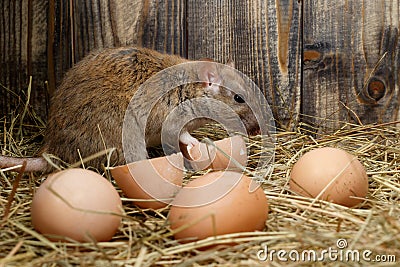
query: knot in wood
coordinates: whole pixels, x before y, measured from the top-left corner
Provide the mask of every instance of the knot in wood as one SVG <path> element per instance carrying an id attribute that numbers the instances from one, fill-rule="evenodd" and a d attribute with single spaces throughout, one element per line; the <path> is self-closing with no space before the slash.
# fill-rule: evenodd
<path id="1" fill-rule="evenodd" d="M 384 83 L 380 80 L 375 78 L 370 81 L 368 85 L 368 93 L 369 97 L 370 97 L 376 101 L 378 101 L 382 98 L 384 97 L 386 91 L 386 87 Z"/>

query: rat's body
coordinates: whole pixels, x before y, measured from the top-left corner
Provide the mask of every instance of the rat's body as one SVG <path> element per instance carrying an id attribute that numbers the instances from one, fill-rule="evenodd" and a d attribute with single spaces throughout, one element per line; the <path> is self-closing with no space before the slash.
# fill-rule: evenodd
<path id="1" fill-rule="evenodd" d="M 149 49 L 132 47 L 106 49 L 99 52 L 91 53 L 67 72 L 62 82 L 51 99 L 48 122 L 43 147 L 40 154 L 44 152 L 58 156 L 67 163 L 73 163 L 79 161 L 80 157 L 84 158 L 106 149 L 114 147 L 116 151 L 111 158 L 113 164 L 124 164 L 125 160 L 122 150 L 122 128 L 124 116 L 129 103 L 141 84 L 157 73 L 169 67 L 189 61 L 178 56 L 163 54 Z M 222 101 L 233 108 L 239 116 L 245 120 L 246 128 L 251 129 L 257 127 L 254 116 L 250 119 L 252 115 L 249 107 L 228 90 L 217 89 L 212 83 L 216 76 L 212 71 L 205 69 L 204 78 L 208 80 L 208 84 L 193 84 L 176 88 L 166 95 L 151 112 L 146 127 L 145 141 L 148 147 L 160 144 L 160 137 L 162 122 L 171 110 L 185 100 L 200 97 L 209 97 Z M 28 158 L 24 159 L 5 157 L 0 157 L 0 167 L 4 167 L 21 164 L 23 160 L 28 160 L 27 171 L 51 170 L 42 158 Z M 179 140 L 183 143 L 189 144 L 197 141 L 187 133 L 201 126 L 210 121 L 204 119 L 200 119 L 190 123 L 183 130 Z M 136 153 L 134 160 L 146 159 L 147 155 L 146 149 L 140 148 Z M 100 157 L 91 161 L 89 165 L 99 167 L 105 163 L 106 157 Z M 155 88 L 149 90 L 148 94 L 152 94 L 151 90 L 159 90 Z M 139 103 L 144 106 L 151 103 Z"/>

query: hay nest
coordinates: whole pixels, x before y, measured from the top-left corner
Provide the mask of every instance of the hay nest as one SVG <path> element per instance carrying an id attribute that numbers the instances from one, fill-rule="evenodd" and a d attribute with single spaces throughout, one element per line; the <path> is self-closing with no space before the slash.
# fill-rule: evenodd
<path id="1" fill-rule="evenodd" d="M 1 193 L 0 198 L 1 229 L 0 236 L 0 266 L 198 266 L 209 265 L 213 266 L 302 265 L 307 266 L 338 265 L 397 265 L 400 259 L 400 129 L 389 123 L 388 124 L 359 126 L 346 124 L 343 128 L 331 134 L 303 133 L 300 126 L 293 131 L 281 131 L 276 134 L 275 160 L 272 171 L 262 185 L 269 202 L 270 211 L 264 231 L 231 234 L 185 244 L 181 244 L 174 240 L 166 222 L 168 208 L 153 210 L 140 209 L 125 197 L 116 185 L 123 200 L 125 215 L 117 233 L 111 241 L 98 243 L 63 243 L 51 242 L 33 229 L 30 220 L 30 206 L 33 194 L 44 178 L 39 174 L 27 173 L 19 177 L 17 172 L 0 172 Z M 340 147 L 356 155 L 366 168 L 370 186 L 369 192 L 362 204 L 353 209 L 326 202 L 298 196 L 289 190 L 288 183 L 291 168 L 300 156 L 311 149 L 325 146 Z M 2 117 L 0 133 L 2 153 L 7 155 L 26 156 L 34 154 L 40 146 L 44 125 L 27 105 L 22 105 L 22 113 L 13 114 L 11 122 Z M 195 133 L 217 139 L 224 137 L 224 131 L 213 126 Z M 258 138 L 246 140 L 252 153 L 250 158 L 255 160 L 262 149 Z M 221 244 L 219 248 L 201 249 L 212 244 Z M 112 181 L 109 175 L 99 172 Z"/>

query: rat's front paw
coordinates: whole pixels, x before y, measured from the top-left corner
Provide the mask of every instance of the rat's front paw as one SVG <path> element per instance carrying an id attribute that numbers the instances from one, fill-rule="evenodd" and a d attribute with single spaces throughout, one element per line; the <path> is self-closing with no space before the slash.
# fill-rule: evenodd
<path id="1" fill-rule="evenodd" d="M 189 148 L 190 148 L 198 144 L 200 142 L 197 139 L 192 136 L 186 131 L 180 135 L 179 140 L 181 143 L 185 145 Z"/>

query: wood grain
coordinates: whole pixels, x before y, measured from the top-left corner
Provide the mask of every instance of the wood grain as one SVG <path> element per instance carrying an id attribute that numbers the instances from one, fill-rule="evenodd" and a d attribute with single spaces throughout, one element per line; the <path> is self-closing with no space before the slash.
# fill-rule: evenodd
<path id="1" fill-rule="evenodd" d="M 301 27 L 301 5 L 296 1 L 285 0 L 229 1 L 188 1 L 188 56 L 193 59 L 204 58 L 211 58 L 223 63 L 232 58 L 237 68 L 252 79 L 263 92 L 269 102 L 279 126 L 285 128 L 289 127 L 296 121 L 300 108 L 300 81 L 301 37 L 300 33 Z"/>
<path id="2" fill-rule="evenodd" d="M 0 2 L 0 83 L 8 88 L 0 87 L 0 108 L 4 114 L 8 114 L 20 103 L 13 94 L 19 95 L 27 88 L 29 76 L 33 76 L 31 103 L 41 115 L 45 117 L 47 93 L 53 94 L 66 71 L 90 51 L 103 47 L 133 45 L 139 45 L 194 59 L 209 57 L 223 63 L 232 58 L 237 68 L 252 79 L 265 94 L 280 128 L 290 129 L 300 121 L 315 127 L 330 129 L 340 127 L 343 121 L 359 124 L 390 121 L 399 118 L 399 77 L 400 47 L 399 36 L 400 0 L 343 0 L 337 1 L 297 0 L 263 0 L 245 1 L 223 0 L 199 1 L 169 0 L 90 0 L 86 1 L 66 0 L 25 0 L 19 1 L 5 0 Z"/>
<path id="3" fill-rule="evenodd" d="M 304 36 L 304 66 L 302 92 L 302 111 L 304 115 L 303 120 L 318 128 L 333 129 L 341 127 L 340 121 L 361 124 L 389 121 L 397 119 L 399 114 L 399 52 L 400 44 L 398 40 L 399 32 L 399 10 L 400 2 L 396 0 L 383 1 L 379 0 L 357 1 L 326 1 L 304 0 L 304 24 L 303 28 Z"/>
<path id="4" fill-rule="evenodd" d="M 136 29 L 140 23 L 141 12 L 144 10 L 142 1 L 112 1 L 103 0 L 75 1 L 65 0 L 59 1 L 51 0 L 49 14 L 50 22 L 48 55 L 49 59 L 48 74 L 51 86 L 52 92 L 54 92 L 55 88 L 60 82 L 63 75 L 67 70 L 91 51 L 105 47 L 123 46 L 137 43 L 138 37 Z"/>
<path id="5" fill-rule="evenodd" d="M 16 107 L 21 106 L 27 99 L 22 92 L 26 92 L 29 82 L 29 76 L 33 77 L 31 88 L 32 92 L 30 102 L 38 113 L 45 113 L 46 107 L 46 89 L 45 85 L 46 77 L 46 19 L 47 1 L 33 0 L 16 1 L 10 0 L 4 0 L 0 2 L 0 109 L 3 116 L 10 116 Z"/>
<path id="6" fill-rule="evenodd" d="M 74 32 L 73 37 L 75 45 L 75 57 L 80 59 L 91 50 L 104 47 L 114 47 L 130 45 L 142 45 L 162 52 L 166 52 L 183 55 L 186 53 L 185 20 L 185 10 L 184 1 L 160 1 L 156 0 L 150 1 L 145 0 L 139 1 L 95 0 L 89 1 L 80 1 L 76 2 L 73 13 L 74 23 Z"/>
<path id="7" fill-rule="evenodd" d="M 147 11 L 147 15 L 142 24 L 140 29 L 138 29 L 141 37 L 141 42 L 139 42 L 142 46 L 151 48 L 161 52 L 180 55 L 186 58 L 188 49 L 187 44 L 187 24 L 186 20 L 187 18 L 186 1 L 180 0 L 160 1 L 154 0 L 156 1 L 149 1 L 146 7 Z"/>
<path id="8" fill-rule="evenodd" d="M 138 45 L 148 47 L 163 52 L 186 55 L 185 17 L 186 17 L 184 1 L 177 0 L 171 1 L 146 0 L 134 1 L 106 0 L 71 1 L 70 0 L 56 1 L 52 0 L 54 8 L 54 31 L 49 34 L 50 45 L 49 50 L 53 52 L 49 57 L 50 62 L 49 69 L 53 71 L 49 75 L 53 87 L 58 85 L 64 72 L 91 51 L 106 47 L 115 47 L 131 45 Z"/>

